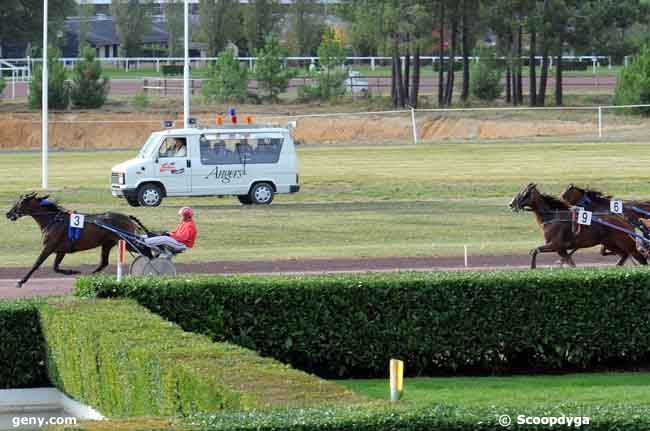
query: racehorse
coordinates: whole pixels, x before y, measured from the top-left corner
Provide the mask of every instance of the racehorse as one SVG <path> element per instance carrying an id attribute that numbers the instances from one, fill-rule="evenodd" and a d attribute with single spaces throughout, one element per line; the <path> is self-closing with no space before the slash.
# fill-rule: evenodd
<path id="1" fill-rule="evenodd" d="M 531 250 L 531 269 L 536 268 L 536 258 L 539 253 L 557 252 L 561 258 L 571 266 L 575 266 L 569 251 L 603 245 L 602 255 L 606 248 L 620 257 L 617 265 L 623 265 L 630 255 L 641 264 L 647 264 L 646 258 L 637 251 L 635 242 L 628 234 L 595 223 L 590 226 L 583 226 L 575 231 L 570 205 L 554 197 L 542 193 L 538 191 L 536 184 L 530 183 L 519 192 L 512 200 L 509 205 L 513 211 L 530 210 L 535 214 L 536 220 L 544 235 L 545 244 Z M 607 221 L 618 226 L 628 229 L 632 229 L 630 224 L 618 218 L 608 217 Z"/>
<path id="2" fill-rule="evenodd" d="M 612 197 L 597 190 L 583 189 L 570 183 L 561 195 L 561 199 L 571 205 L 579 206 L 588 209 L 593 208 L 593 209 L 609 211 Z M 645 220 L 650 219 L 650 202 L 638 201 L 623 201 L 623 208 L 622 206 L 623 215 L 632 225 L 638 228 L 643 232 L 644 236 L 650 236 L 650 229 Z"/>
<path id="3" fill-rule="evenodd" d="M 101 272 L 108 264 L 110 251 L 117 244 L 119 239 L 117 235 L 93 223 L 95 221 L 111 226 L 132 234 L 139 230 L 148 232 L 141 222 L 134 217 L 122 214 L 109 212 L 100 214 L 85 215 L 86 223 L 77 238 L 71 239 L 69 230 L 70 220 L 70 213 L 56 203 L 48 199 L 48 196 L 37 197 L 35 192 L 21 196 L 6 215 L 11 221 L 15 221 L 24 216 L 32 216 L 42 230 L 43 244 L 41 252 L 33 266 L 23 278 L 16 284 L 19 289 L 51 254 L 55 254 L 55 258 L 53 268 L 55 272 L 66 275 L 78 274 L 78 271 L 60 269 L 59 266 L 66 254 L 101 247 L 100 263 L 92 273 Z"/>

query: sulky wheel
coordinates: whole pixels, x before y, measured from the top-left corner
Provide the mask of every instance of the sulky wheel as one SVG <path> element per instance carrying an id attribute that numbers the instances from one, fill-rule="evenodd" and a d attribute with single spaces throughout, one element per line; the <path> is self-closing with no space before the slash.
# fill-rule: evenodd
<path id="1" fill-rule="evenodd" d="M 172 261 L 166 258 L 160 257 L 149 260 L 144 267 L 143 274 L 145 276 L 175 276 L 177 272 L 175 267 Z"/>
<path id="2" fill-rule="evenodd" d="M 139 256 L 134 259 L 135 260 L 131 263 L 129 273 L 133 276 L 141 276 L 145 275 L 144 272 L 145 268 L 148 264 L 150 260 L 145 256 Z"/>

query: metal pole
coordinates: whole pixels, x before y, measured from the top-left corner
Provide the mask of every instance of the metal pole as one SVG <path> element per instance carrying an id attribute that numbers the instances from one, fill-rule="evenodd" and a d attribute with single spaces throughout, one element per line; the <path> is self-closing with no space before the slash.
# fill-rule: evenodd
<path id="1" fill-rule="evenodd" d="M 184 0 L 184 46 L 185 44 L 184 53 L 184 128 L 189 128 L 190 105 L 189 84 L 189 22 L 189 11 L 188 0 Z"/>
<path id="2" fill-rule="evenodd" d="M 413 140 L 414 144 L 418 144 L 417 126 L 416 121 L 415 110 L 412 106 L 411 109 L 411 114 L 412 126 Z"/>
<path id="3" fill-rule="evenodd" d="M 48 56 L 47 52 L 48 44 L 48 0 L 44 0 L 43 19 L 43 37 L 42 60 L 42 189 L 48 189 L 48 81 Z"/>

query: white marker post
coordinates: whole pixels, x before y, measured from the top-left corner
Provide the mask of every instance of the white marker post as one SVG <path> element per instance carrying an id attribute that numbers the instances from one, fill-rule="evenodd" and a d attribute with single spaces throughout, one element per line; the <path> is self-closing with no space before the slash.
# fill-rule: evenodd
<path id="1" fill-rule="evenodd" d="M 42 189 L 48 189 L 48 81 L 48 63 L 47 59 L 48 35 L 48 0 L 44 0 L 43 19 L 43 37 L 42 60 Z"/>
<path id="2" fill-rule="evenodd" d="M 184 127 L 185 129 L 189 128 L 190 105 L 189 82 L 189 75 L 190 71 L 189 64 L 189 9 L 188 0 L 184 0 Z"/>
<path id="3" fill-rule="evenodd" d="M 126 242 L 123 240 L 119 240 L 118 245 L 118 252 L 117 275 L 117 282 L 121 282 L 123 278 L 123 269 L 125 262 L 126 246 Z"/>
<path id="4" fill-rule="evenodd" d="M 467 267 L 468 267 L 468 249 L 467 245 L 464 245 L 464 266 Z"/>

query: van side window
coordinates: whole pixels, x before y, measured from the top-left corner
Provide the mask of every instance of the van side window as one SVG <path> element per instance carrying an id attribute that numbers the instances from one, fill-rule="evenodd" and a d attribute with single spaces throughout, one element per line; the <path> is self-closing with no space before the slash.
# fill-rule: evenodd
<path id="1" fill-rule="evenodd" d="M 235 139 L 223 139 L 217 136 L 207 136 L 203 135 L 200 139 L 200 147 L 201 163 L 204 165 L 250 164 L 277 163 L 279 159 L 283 142 L 283 138 L 269 138 Z"/>
<path id="2" fill-rule="evenodd" d="M 168 137 L 161 145 L 158 154 L 159 158 L 182 157 L 187 157 L 187 147 L 186 138 L 178 138 Z"/>

